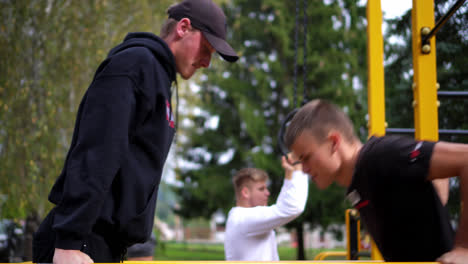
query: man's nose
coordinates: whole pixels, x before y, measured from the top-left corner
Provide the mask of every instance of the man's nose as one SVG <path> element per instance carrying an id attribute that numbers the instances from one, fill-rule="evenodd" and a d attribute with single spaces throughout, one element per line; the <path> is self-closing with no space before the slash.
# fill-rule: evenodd
<path id="1" fill-rule="evenodd" d="M 200 62 L 200 66 L 206 68 L 208 68 L 210 64 L 211 56 L 211 54 L 204 56 L 201 60 Z"/>

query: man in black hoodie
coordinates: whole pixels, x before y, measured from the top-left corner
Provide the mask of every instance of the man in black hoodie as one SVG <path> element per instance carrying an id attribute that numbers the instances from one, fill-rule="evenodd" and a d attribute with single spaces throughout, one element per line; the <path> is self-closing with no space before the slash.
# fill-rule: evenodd
<path id="1" fill-rule="evenodd" d="M 235 62 L 239 57 L 226 41 L 226 19 L 222 10 L 210 0 L 186 0 L 167 9 L 169 17 L 162 29 L 160 37 L 150 33 L 129 33 L 121 44 L 113 48 L 97 70 L 93 80 L 83 98 L 79 108 L 71 145 L 61 174 L 54 185 L 48 199 L 56 205 L 44 220 L 35 235 L 33 245 L 33 262 L 67 263 L 118 262 L 123 260 L 127 247 L 133 244 L 144 242 L 150 237 L 153 224 L 157 193 L 163 167 L 175 132 L 173 115 L 171 107 L 171 83 L 176 81 L 176 71 L 185 79 L 190 78 L 198 68 L 209 66 L 212 53 L 216 50 L 226 61 Z"/>

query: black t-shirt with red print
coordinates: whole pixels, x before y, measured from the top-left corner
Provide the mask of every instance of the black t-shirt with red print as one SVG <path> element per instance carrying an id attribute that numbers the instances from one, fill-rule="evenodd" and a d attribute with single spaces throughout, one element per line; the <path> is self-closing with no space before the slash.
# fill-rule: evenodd
<path id="1" fill-rule="evenodd" d="M 429 169 L 431 156 L 435 143 L 426 141 L 416 141 L 412 138 L 399 136 L 386 136 L 382 137 L 371 137 L 361 150 L 356 165 L 352 181 L 347 192 L 347 198 L 359 212 L 364 224 L 373 238 L 386 261 L 434 261 L 444 253 L 453 249 L 454 233 L 451 227 L 448 212 L 441 203 L 431 181 L 426 180 Z"/>

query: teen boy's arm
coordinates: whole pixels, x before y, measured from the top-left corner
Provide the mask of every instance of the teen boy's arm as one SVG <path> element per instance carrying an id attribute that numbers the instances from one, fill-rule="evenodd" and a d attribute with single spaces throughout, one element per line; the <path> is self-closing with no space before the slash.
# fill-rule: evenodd
<path id="1" fill-rule="evenodd" d="M 240 228 L 239 232 L 249 236 L 253 236 L 266 233 L 293 220 L 303 212 L 307 201 L 308 191 L 308 176 L 302 172 L 301 164 L 293 165 L 289 164 L 283 156 L 282 158 L 282 165 L 285 170 L 285 179 L 279 195 L 275 204 L 271 206 L 260 206 L 243 209 L 242 222 L 239 224 Z"/>
<path id="2" fill-rule="evenodd" d="M 429 172 L 429 180 L 458 176 L 460 181 L 460 188 L 461 198 L 463 206 L 461 210 L 459 224 L 455 240 L 454 248 L 449 252 L 443 255 L 437 260 L 444 264 L 449 264 L 468 263 L 468 145 L 462 144 L 442 142 L 438 142 L 435 146 L 432 154 Z"/>

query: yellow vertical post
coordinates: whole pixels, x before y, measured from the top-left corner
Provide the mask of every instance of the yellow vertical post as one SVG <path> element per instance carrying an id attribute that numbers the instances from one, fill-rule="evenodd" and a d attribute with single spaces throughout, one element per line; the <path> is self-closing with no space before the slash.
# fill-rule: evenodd
<path id="1" fill-rule="evenodd" d="M 351 253 L 350 248 L 351 236 L 350 219 L 350 215 L 349 217 L 350 211 L 351 209 L 346 209 L 345 214 L 346 233 L 346 244 L 347 248 L 346 253 L 346 259 L 349 260 L 351 259 Z"/>
<path id="2" fill-rule="evenodd" d="M 384 70 L 383 59 L 384 55 L 382 29 L 382 13 L 380 0 L 367 1 L 367 18 L 368 22 L 367 29 L 367 51 L 368 81 L 368 108 L 369 118 L 368 123 L 369 135 L 381 136 L 385 135 L 385 100 L 384 77 Z"/>
<path id="3" fill-rule="evenodd" d="M 430 50 L 427 54 L 422 52 L 422 40 L 421 33 L 424 28 L 432 29 L 434 26 L 434 0 L 413 0 L 412 15 L 412 34 L 413 68 L 414 72 L 413 83 L 413 92 L 414 98 L 413 105 L 414 109 L 415 139 L 424 140 L 438 141 L 438 106 L 436 82 L 437 84 L 435 37 L 432 37 L 430 41 Z"/>
<path id="4" fill-rule="evenodd" d="M 428 46 L 424 47 L 426 49 L 423 53 L 422 42 L 422 32 L 425 31 L 427 35 L 434 26 L 434 0 L 413 0 L 412 17 L 412 34 L 413 68 L 414 72 L 413 83 L 413 94 L 414 98 L 413 102 L 414 112 L 415 138 L 421 140 L 438 141 L 439 137 L 438 132 L 438 113 L 437 86 L 436 51 L 436 46 L 435 35 L 431 38 Z M 444 205 L 449 198 L 449 179 L 440 179 L 432 181 Z"/>
<path id="5" fill-rule="evenodd" d="M 360 247 L 360 220 L 355 219 L 359 213 L 356 209 L 347 209 L 345 212 L 346 234 L 347 240 L 346 239 L 347 244 L 347 248 L 346 255 L 347 260 L 353 260 L 353 256 L 359 251 Z"/>
<path id="6" fill-rule="evenodd" d="M 385 119 L 385 95 L 384 72 L 384 67 L 383 60 L 384 56 L 382 28 L 383 18 L 382 20 L 381 0 L 373 0 L 371 1 L 367 1 L 367 10 L 366 8 L 368 22 L 367 29 L 367 55 L 368 77 L 368 115 L 369 113 L 368 128 L 369 136 L 373 135 L 377 136 L 381 136 L 385 135 L 386 124 Z M 372 239 L 371 244 L 371 258 L 374 260 L 383 260 L 383 257 Z"/>
<path id="7" fill-rule="evenodd" d="M 371 259 L 374 260 L 384 260 L 384 259 L 378 248 L 373 239 L 371 241 Z"/>

